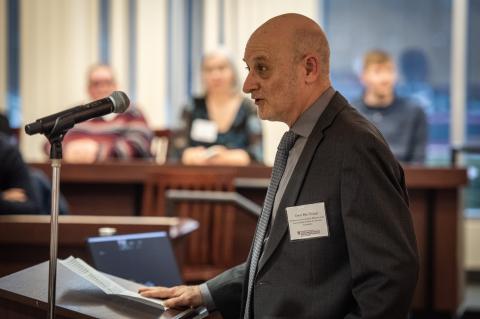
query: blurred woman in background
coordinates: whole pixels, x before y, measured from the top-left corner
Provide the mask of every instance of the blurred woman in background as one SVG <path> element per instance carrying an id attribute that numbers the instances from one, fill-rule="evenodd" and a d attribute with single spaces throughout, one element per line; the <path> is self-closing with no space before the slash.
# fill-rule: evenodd
<path id="1" fill-rule="evenodd" d="M 256 109 L 252 102 L 241 95 L 237 85 L 237 77 L 233 63 L 227 51 L 219 49 L 205 55 L 202 62 L 202 79 L 205 91 L 204 96 L 194 98 L 191 104 L 184 109 L 182 116 L 185 136 L 183 143 L 180 147 L 182 163 L 188 165 L 247 165 L 252 162 L 261 162 L 263 158 L 261 123 L 257 116 Z"/>

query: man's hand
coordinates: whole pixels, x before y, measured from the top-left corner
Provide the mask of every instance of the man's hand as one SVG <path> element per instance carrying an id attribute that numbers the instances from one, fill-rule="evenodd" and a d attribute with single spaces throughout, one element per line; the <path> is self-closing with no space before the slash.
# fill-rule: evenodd
<path id="1" fill-rule="evenodd" d="M 86 138 L 75 140 L 68 143 L 64 150 L 63 157 L 66 162 L 75 163 L 92 163 L 96 161 L 99 152 L 100 146 L 97 142 Z"/>
<path id="2" fill-rule="evenodd" d="M 190 307 L 196 307 L 202 305 L 203 301 L 199 286 L 187 286 L 183 285 L 169 288 L 163 287 L 148 287 L 140 288 L 139 292 L 142 296 L 163 299 L 165 306 L 169 308 Z"/>

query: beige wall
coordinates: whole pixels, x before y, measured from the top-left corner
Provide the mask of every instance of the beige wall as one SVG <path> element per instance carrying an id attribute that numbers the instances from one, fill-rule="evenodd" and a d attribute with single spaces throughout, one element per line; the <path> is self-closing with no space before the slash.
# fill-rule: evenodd
<path id="1" fill-rule="evenodd" d="M 157 128 L 165 125 L 166 77 L 167 55 L 166 47 L 167 39 L 167 0 L 142 0 L 138 2 L 137 21 L 137 82 L 138 102 L 152 126 Z"/>
<path id="2" fill-rule="evenodd" d="M 21 35 L 20 80 L 24 123 L 28 123 L 38 118 L 78 104 L 85 100 L 85 72 L 88 66 L 96 61 L 98 40 L 97 11 L 97 4 L 95 0 L 44 0 L 40 1 L 24 0 L 21 4 Z M 41 147 L 45 140 L 42 136 L 23 136 L 21 148 L 25 158 L 30 161 L 44 159 Z"/>

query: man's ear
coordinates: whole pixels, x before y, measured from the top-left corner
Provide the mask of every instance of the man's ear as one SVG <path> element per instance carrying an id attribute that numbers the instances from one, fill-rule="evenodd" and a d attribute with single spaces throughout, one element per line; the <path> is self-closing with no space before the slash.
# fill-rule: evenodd
<path id="1" fill-rule="evenodd" d="M 312 83 L 316 81 L 318 79 L 319 75 L 319 61 L 317 57 L 313 55 L 307 55 L 304 60 L 305 75 L 305 79 L 306 83 Z"/>

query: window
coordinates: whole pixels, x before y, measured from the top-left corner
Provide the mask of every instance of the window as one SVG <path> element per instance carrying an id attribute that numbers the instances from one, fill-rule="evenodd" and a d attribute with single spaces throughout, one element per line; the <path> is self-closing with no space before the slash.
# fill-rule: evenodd
<path id="1" fill-rule="evenodd" d="M 478 195 L 480 192 L 480 63 L 478 59 L 480 55 L 480 1 L 470 0 L 468 10 L 469 16 L 468 23 L 467 52 L 468 56 L 467 79 L 467 118 L 466 122 L 467 124 L 466 139 L 467 144 L 472 146 L 472 152 L 464 154 L 464 163 L 468 168 L 469 186 L 465 191 L 465 200 L 466 216 L 471 217 L 480 218 L 480 198 Z"/>

